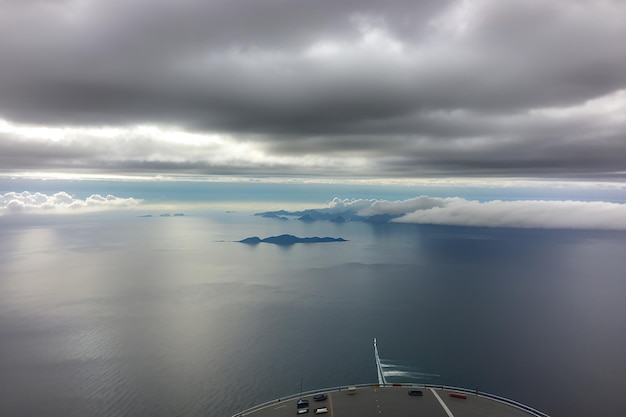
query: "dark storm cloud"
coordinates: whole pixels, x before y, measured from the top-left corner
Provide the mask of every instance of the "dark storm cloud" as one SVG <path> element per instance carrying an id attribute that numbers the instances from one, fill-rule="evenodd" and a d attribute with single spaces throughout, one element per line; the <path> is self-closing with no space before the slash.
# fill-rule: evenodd
<path id="1" fill-rule="evenodd" d="M 45 142 L 32 142 L 7 130 L 0 159 L 5 170 L 81 166 L 107 170 L 148 170 L 280 174 L 331 172 L 346 175 L 436 175 L 613 176 L 626 171 L 626 48 L 626 3 L 619 1 L 537 1 L 533 0 L 421 1 L 298 1 L 288 0 L 222 1 L 4 1 L 0 18 L 0 117 L 13 123 L 44 126 L 106 126 L 169 125 L 198 134 L 221 134 L 264 153 L 263 157 L 213 159 L 208 155 L 221 149 L 164 143 L 158 138 L 131 134 L 107 144 L 86 135 Z M 340 164 L 348 156 L 368 163 Z M 309 161 L 328 158 L 328 163 Z"/>

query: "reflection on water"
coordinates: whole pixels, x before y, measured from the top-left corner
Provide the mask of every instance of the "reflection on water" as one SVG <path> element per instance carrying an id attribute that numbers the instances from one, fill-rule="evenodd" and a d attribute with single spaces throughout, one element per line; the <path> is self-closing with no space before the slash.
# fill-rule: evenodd
<path id="1" fill-rule="evenodd" d="M 618 370 L 626 369 L 626 308 L 623 303 L 626 238 L 622 233 L 480 229 L 384 224 L 279 222 L 241 214 L 216 214 L 211 216 L 158 218 L 107 218 L 94 215 L 75 218 L 39 219 L 36 225 L 0 219 L 0 329 L 1 415 L 103 416 L 230 415 L 250 405 L 299 391 L 301 381 L 306 389 L 376 381 L 371 340 L 376 335 L 389 379 L 475 387 L 519 400 L 556 416 L 615 415 L 626 403 L 618 390 L 625 383 Z M 283 234 L 344 237 L 350 242 L 279 247 L 266 244 L 251 246 L 231 242 L 250 236 L 270 236 Z M 579 395 L 581 382 L 595 386 L 593 399 Z"/>

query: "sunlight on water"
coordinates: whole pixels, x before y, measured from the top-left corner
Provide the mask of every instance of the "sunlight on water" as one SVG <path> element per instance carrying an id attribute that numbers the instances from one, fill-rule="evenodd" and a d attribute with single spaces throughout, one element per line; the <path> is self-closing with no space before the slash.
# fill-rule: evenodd
<path id="1" fill-rule="evenodd" d="M 623 302 L 626 239 L 615 233 L 492 230 L 346 222 L 342 224 L 268 220 L 242 213 L 216 213 L 183 217 L 81 216 L 71 219 L 55 218 L 35 226 L 0 220 L 3 232 L 0 242 L 0 366 L 9 384 L 0 403 L 1 415 L 201 415 L 228 416 L 257 403 L 276 398 L 308 389 L 377 381 L 371 342 L 376 335 L 387 382 L 412 382 L 466 386 L 513 398 L 554 415 L 582 416 L 588 414 L 588 402 L 573 395 L 568 403 L 553 400 L 554 387 L 565 394 L 577 392 L 580 379 L 601 388 L 597 394 L 606 411 L 624 405 L 618 390 L 621 376 L 612 370 L 624 368 L 626 313 Z M 247 245 L 234 242 L 250 236 L 282 235 L 344 237 L 348 242 L 281 246 L 269 244 Z"/>

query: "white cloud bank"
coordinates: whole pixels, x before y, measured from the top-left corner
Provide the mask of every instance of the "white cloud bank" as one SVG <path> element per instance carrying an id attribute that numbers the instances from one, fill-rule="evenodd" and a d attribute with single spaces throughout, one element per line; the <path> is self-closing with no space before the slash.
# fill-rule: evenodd
<path id="1" fill-rule="evenodd" d="M 50 195 L 39 193 L 31 193 L 26 191 L 21 193 L 13 192 L 9 192 L 4 194 L 0 194 L 0 215 L 9 214 L 14 214 L 28 212 L 54 212 L 107 210 L 119 208 L 127 208 L 139 204 L 142 200 L 131 198 L 122 198 L 111 195 L 105 197 L 98 194 L 94 194 L 84 199 L 77 198 L 65 192 L 60 192 Z"/>
<path id="2" fill-rule="evenodd" d="M 448 198 L 440 198 L 422 196 L 401 201 L 371 200 L 346 200 L 336 199 L 331 202 L 330 207 L 332 211 L 353 210 L 360 216 L 388 215 L 399 216 L 393 222 L 408 223 L 467 226 L 561 229 L 626 230 L 626 204 L 606 202 L 562 201 L 540 201 L 536 200 L 506 201 L 496 200 L 483 202 L 456 197 Z"/>

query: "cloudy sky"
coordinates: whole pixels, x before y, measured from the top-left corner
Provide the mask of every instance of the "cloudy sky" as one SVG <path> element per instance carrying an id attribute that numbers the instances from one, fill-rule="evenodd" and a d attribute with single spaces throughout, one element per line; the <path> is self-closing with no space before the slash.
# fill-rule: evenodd
<path id="1" fill-rule="evenodd" d="M 312 175 L 316 176 L 397 178 L 488 177 L 624 180 L 626 171 L 626 3 L 621 0 L 456 0 L 389 1 L 207 0 L 0 0 L 0 172 L 6 175 L 37 172 L 107 174 Z"/>
<path id="2" fill-rule="evenodd" d="M 549 201 L 527 200 L 503 201 L 499 200 L 479 201 L 456 197 L 441 198 L 422 195 L 418 197 L 404 200 L 390 201 L 375 199 L 335 199 L 325 208 L 316 210 L 325 213 L 344 215 L 348 219 L 351 213 L 367 217 L 381 215 L 397 216 L 392 222 L 425 224 L 493 227 L 556 229 L 608 230 L 626 231 L 626 204 L 612 203 L 601 201 Z"/>

